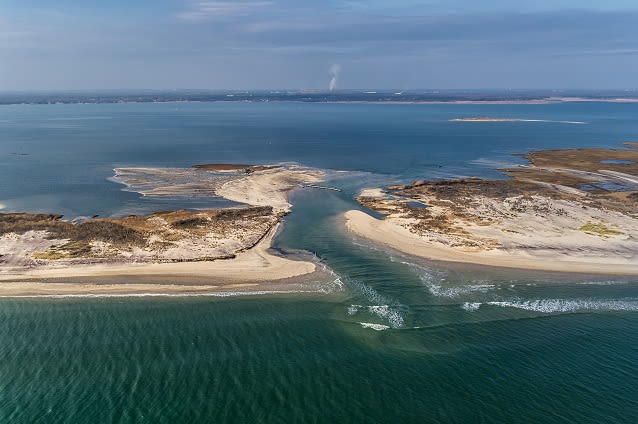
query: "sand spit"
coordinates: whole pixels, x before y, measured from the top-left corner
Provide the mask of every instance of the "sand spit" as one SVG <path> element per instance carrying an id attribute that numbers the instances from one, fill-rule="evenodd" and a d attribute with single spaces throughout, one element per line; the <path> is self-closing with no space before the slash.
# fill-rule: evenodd
<path id="1" fill-rule="evenodd" d="M 633 275 L 638 274 L 638 186 L 633 180 L 638 174 L 638 150 L 577 149 L 529 153 L 530 165 L 503 170 L 513 179 L 505 180 L 484 180 L 476 178 L 461 180 L 429 182 L 419 181 L 403 186 L 394 186 L 382 191 L 366 190 L 358 198 L 360 203 L 385 215 L 384 219 L 378 220 L 360 211 L 350 211 L 345 214 L 347 228 L 357 235 L 406 253 L 429 259 L 516 268 L 553 271 Z"/>
<path id="2" fill-rule="evenodd" d="M 147 196 L 180 197 L 220 197 L 240 203 L 256 206 L 268 206 L 273 208 L 276 213 L 288 212 L 291 206 L 288 202 L 288 192 L 299 185 L 317 183 L 325 177 L 322 171 L 295 165 L 266 165 L 254 166 L 226 164 L 196 165 L 192 168 L 116 168 L 114 180 L 127 186 L 128 190 Z"/>
<path id="3" fill-rule="evenodd" d="M 219 196 L 242 203 L 235 207 L 214 210 L 157 212 L 151 215 L 93 219 L 77 223 L 63 221 L 61 216 L 41 214 L 0 214 L 0 282 L 0 295 L 51 294 L 57 290 L 62 294 L 195 293 L 234 289 L 262 291 L 276 282 L 278 291 L 300 291 L 299 282 L 283 285 L 283 281 L 314 273 L 317 279 L 328 280 L 318 270 L 314 262 L 288 259 L 269 252 L 272 240 L 283 217 L 291 208 L 287 198 L 288 192 L 299 184 L 319 182 L 323 175 L 320 171 L 294 166 L 275 166 L 271 167 L 255 167 L 250 173 L 243 170 L 220 176 L 217 170 L 186 168 L 119 168 L 115 177 L 131 189 L 152 196 Z M 67 285 L 33 286 L 39 282 L 44 285 L 53 282 Z M 29 284 L 20 289 L 22 283 Z"/>

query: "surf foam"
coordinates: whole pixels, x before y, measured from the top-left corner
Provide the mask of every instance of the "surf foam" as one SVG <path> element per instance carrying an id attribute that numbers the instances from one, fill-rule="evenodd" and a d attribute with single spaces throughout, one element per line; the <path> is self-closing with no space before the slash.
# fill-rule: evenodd
<path id="1" fill-rule="evenodd" d="M 618 281 L 611 280 L 607 281 L 589 281 L 578 283 L 581 285 L 586 285 L 605 286 L 622 285 L 626 285 L 628 281 Z"/>
<path id="2" fill-rule="evenodd" d="M 348 315 L 353 316 L 357 314 L 361 309 L 366 309 L 368 312 L 388 321 L 391 328 L 400 328 L 404 326 L 405 322 L 403 317 L 401 313 L 397 310 L 388 305 L 374 305 L 368 306 L 352 304 L 347 309 Z"/>
<path id="3" fill-rule="evenodd" d="M 404 319 L 400 312 L 392 308 L 387 305 L 382 305 L 378 306 L 368 306 L 369 311 L 377 315 L 378 316 L 387 320 L 392 328 L 399 328 L 404 326 Z"/>
<path id="4" fill-rule="evenodd" d="M 575 300 L 553 299 L 539 299 L 541 300 L 517 301 L 497 301 L 487 302 L 488 305 L 514 308 L 537 312 L 548 313 L 586 311 L 625 311 L 638 312 L 638 300 L 589 300 L 585 299 Z"/>
<path id="5" fill-rule="evenodd" d="M 473 284 L 457 286 L 451 286 L 445 287 L 442 283 L 446 279 L 441 279 L 437 282 L 437 278 L 430 274 L 422 274 L 420 277 L 421 281 L 426 285 L 426 287 L 431 294 L 438 297 L 454 298 L 469 294 L 478 292 L 481 293 L 485 293 L 495 288 L 495 284 Z"/>
<path id="6" fill-rule="evenodd" d="M 481 303 L 473 302 L 465 302 L 462 306 L 463 309 L 469 312 L 473 312 L 479 309 L 481 305 Z"/>
<path id="7" fill-rule="evenodd" d="M 359 323 L 363 328 L 367 328 L 372 329 L 376 331 L 383 331 L 389 329 L 390 327 L 385 325 L 372 323 L 361 322 Z"/>

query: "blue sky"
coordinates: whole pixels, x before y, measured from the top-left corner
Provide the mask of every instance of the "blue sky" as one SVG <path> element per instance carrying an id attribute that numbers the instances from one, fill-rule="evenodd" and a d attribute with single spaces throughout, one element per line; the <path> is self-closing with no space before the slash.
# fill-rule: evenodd
<path id="1" fill-rule="evenodd" d="M 0 0 L 0 90 L 147 88 L 268 89 L 283 88 L 327 88 L 334 77 L 337 88 L 413 89 L 421 88 L 638 88 L 638 0 L 535 0 L 321 0 L 219 0 L 77 0 Z"/>

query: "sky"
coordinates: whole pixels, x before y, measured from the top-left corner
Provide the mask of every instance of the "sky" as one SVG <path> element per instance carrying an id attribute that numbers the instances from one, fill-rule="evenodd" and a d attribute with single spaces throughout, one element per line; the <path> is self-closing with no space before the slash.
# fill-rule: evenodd
<path id="1" fill-rule="evenodd" d="M 594 88 L 632 89 L 638 87 L 638 0 L 219 0 L 0 0 L 0 90 L 173 89 L 375 89 Z"/>

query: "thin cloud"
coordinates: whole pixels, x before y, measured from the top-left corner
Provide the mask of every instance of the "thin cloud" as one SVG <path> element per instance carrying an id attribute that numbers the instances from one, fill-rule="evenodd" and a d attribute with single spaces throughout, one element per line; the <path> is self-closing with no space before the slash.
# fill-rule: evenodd
<path id="1" fill-rule="evenodd" d="M 609 0 L 596 9 L 565 10 L 547 2 L 522 9 L 507 0 L 493 0 L 468 4 L 468 0 L 322 0 L 139 0 L 134 7 L 131 2 L 109 2 L 109 14 L 89 1 L 80 11 L 63 1 L 58 6 L 62 13 L 45 15 L 32 8 L 19 7 L 0 13 L 0 88 L 92 87 L 151 86 L 159 88 L 185 85 L 222 88 L 313 87 L 326 88 L 330 78 L 326 71 L 331 63 L 341 63 L 348 72 L 339 76 L 338 87 L 455 86 L 495 87 L 588 86 L 606 87 L 635 84 L 635 71 L 638 67 L 638 8 L 636 0 Z M 624 10 L 619 10 L 621 3 L 634 2 Z M 555 0 L 564 5 L 579 0 Z M 596 0 L 581 0 L 586 5 Z"/>
<path id="2" fill-rule="evenodd" d="M 268 8 L 274 6 L 276 2 L 270 1 L 236 2 L 226 1 L 204 1 L 202 2 L 192 2 L 187 11 L 178 14 L 177 17 L 183 20 L 190 21 L 201 21 L 233 17 L 250 15 L 260 9 Z"/>
<path id="3" fill-rule="evenodd" d="M 638 55 L 638 48 L 627 48 L 625 49 L 619 49 L 597 50 L 587 50 L 575 52 L 567 52 L 555 53 L 553 56 L 561 57 L 568 56 L 591 57 L 594 56 L 633 56 Z"/>

